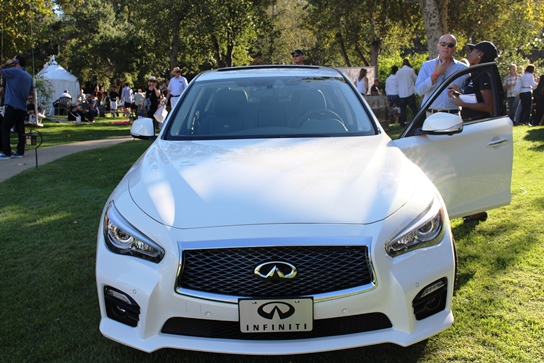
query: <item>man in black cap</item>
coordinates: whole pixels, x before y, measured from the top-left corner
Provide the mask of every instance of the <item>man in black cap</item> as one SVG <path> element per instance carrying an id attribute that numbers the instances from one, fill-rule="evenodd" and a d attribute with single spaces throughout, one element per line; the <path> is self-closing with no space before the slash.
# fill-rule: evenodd
<path id="1" fill-rule="evenodd" d="M 304 65 L 304 53 L 300 50 L 298 49 L 294 51 L 291 54 L 293 58 L 294 63 L 297 65 Z"/>

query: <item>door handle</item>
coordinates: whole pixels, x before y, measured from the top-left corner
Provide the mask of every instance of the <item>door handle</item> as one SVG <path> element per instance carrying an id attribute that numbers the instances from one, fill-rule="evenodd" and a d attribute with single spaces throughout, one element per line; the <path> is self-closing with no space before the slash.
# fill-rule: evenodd
<path id="1" fill-rule="evenodd" d="M 499 139 L 490 141 L 487 145 L 489 147 L 493 147 L 493 148 L 505 145 L 509 142 L 509 140 L 505 138 L 501 138 Z"/>

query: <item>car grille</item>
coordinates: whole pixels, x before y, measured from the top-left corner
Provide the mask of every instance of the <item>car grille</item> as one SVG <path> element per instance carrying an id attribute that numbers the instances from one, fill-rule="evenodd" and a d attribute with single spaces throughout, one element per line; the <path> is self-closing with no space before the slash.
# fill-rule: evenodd
<path id="1" fill-rule="evenodd" d="M 313 331 L 297 332 L 271 333 L 241 333 L 239 322 L 207 320 L 175 317 L 170 319 L 163 325 L 162 333 L 189 336 L 211 338 L 238 339 L 241 340 L 282 340 L 314 338 L 358 333 L 378 330 L 393 327 L 387 316 L 381 313 L 372 313 L 360 315 L 318 320 L 313 320 Z"/>
<path id="2" fill-rule="evenodd" d="M 194 249 L 182 250 L 182 266 L 177 282 L 178 288 L 216 294 L 261 298 L 317 295 L 357 287 L 372 283 L 374 278 L 369 258 L 367 246 L 283 246 L 275 247 L 222 248 L 214 249 Z M 276 281 L 265 280 L 255 275 L 254 271 L 257 266 L 272 261 L 280 261 L 289 263 L 295 266 L 298 272 L 295 278 Z"/>

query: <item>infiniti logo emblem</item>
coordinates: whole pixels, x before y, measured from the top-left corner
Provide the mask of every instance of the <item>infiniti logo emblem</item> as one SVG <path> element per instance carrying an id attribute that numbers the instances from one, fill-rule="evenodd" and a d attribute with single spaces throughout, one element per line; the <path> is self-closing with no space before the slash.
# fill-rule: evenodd
<path id="1" fill-rule="evenodd" d="M 271 281 L 279 281 L 283 279 L 293 279 L 297 274 L 297 270 L 295 266 L 289 263 L 280 261 L 271 261 L 259 265 L 255 268 L 254 273 L 257 276 L 263 279 Z"/>
<path id="2" fill-rule="evenodd" d="M 295 308 L 291 305 L 287 303 L 283 302 L 270 302 L 263 305 L 258 308 L 258 314 L 262 317 L 270 320 L 274 319 L 275 315 L 282 320 L 287 318 L 291 316 L 295 313 Z"/>

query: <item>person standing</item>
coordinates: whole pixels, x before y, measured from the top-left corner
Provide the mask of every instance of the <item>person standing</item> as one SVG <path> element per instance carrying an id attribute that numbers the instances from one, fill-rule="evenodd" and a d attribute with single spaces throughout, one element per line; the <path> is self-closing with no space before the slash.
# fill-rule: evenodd
<path id="1" fill-rule="evenodd" d="M 115 86 L 111 86 L 109 94 L 110 110 L 111 116 L 113 117 L 117 117 L 118 104 L 117 102 L 119 97 L 119 93 L 117 91 L 117 87 Z"/>
<path id="2" fill-rule="evenodd" d="M 399 87 L 397 74 L 398 70 L 398 66 L 392 66 L 390 75 L 386 78 L 385 85 L 385 92 L 388 100 L 388 104 L 391 111 L 392 110 L 400 106 L 399 91 Z"/>
<path id="3" fill-rule="evenodd" d="M 379 88 L 380 82 L 381 81 L 377 78 L 375 78 L 372 86 L 370 91 L 372 96 L 381 95 L 381 92 Z"/>
<path id="4" fill-rule="evenodd" d="M 131 109 L 133 101 L 133 92 L 131 88 L 130 87 L 129 83 L 125 83 L 125 85 L 122 89 L 121 94 L 121 102 L 123 102 L 123 107 L 124 115 L 125 117 L 129 117 L 131 112 Z"/>
<path id="5" fill-rule="evenodd" d="M 530 121 L 531 112 L 532 108 L 533 96 L 533 90 L 537 85 L 534 78 L 535 67 L 533 64 L 529 64 L 526 68 L 524 73 L 521 78 L 521 90 L 519 95 L 520 99 L 521 109 L 520 120 L 520 124 L 527 125 L 531 126 Z"/>
<path id="6" fill-rule="evenodd" d="M 467 122 L 484 118 L 491 116 L 494 108 L 493 93 L 491 87 L 491 82 L 488 72 L 471 72 L 461 89 L 456 85 L 448 86 L 448 93 L 456 105 L 461 107 L 461 116 L 464 122 Z M 469 51 L 467 58 L 471 66 L 481 63 L 493 62 L 498 55 L 498 51 L 494 44 L 488 41 L 482 41 L 475 45 L 468 43 Z M 485 211 L 463 217 L 464 222 L 479 221 L 486 221 L 489 215 Z M 466 102 L 461 99 L 460 94 L 467 95 L 473 95 L 475 102 Z"/>
<path id="7" fill-rule="evenodd" d="M 449 93 L 457 106 L 461 107 L 461 116 L 465 122 L 492 116 L 493 106 L 493 96 L 491 88 L 491 83 L 488 73 L 484 72 L 472 72 L 469 77 L 465 80 L 465 84 L 459 89 L 456 84 L 449 87 Z M 487 41 L 483 41 L 475 45 L 468 44 L 470 51 L 467 58 L 471 66 L 481 63 L 493 62 L 498 55 L 498 51 L 493 43 Z M 460 94 L 469 95 L 474 95 L 475 102 L 463 102 L 459 96 Z"/>
<path id="8" fill-rule="evenodd" d="M 534 104 L 535 105 L 533 115 L 531 120 L 531 124 L 535 126 L 538 125 L 542 125 L 544 113 L 544 75 L 539 76 L 539 81 L 537 87 L 533 90 L 533 94 Z"/>
<path id="9" fill-rule="evenodd" d="M 147 116 L 153 120 L 154 128 L 155 130 L 158 127 L 156 119 L 154 118 L 154 114 L 157 110 L 161 99 L 161 91 L 156 78 L 154 76 L 150 76 L 148 80 L 148 87 L 146 90 L 145 96 L 144 105 L 146 105 L 147 111 Z"/>
<path id="10" fill-rule="evenodd" d="M 134 108 L 135 106 L 137 116 L 142 116 L 144 115 L 140 113 L 144 110 L 144 105 L 145 95 L 143 92 L 141 88 L 139 88 L 136 93 L 135 92 L 133 98 L 134 104 Z"/>
<path id="11" fill-rule="evenodd" d="M 517 67 L 514 63 L 509 66 L 509 74 L 504 77 L 503 87 L 507 91 L 507 95 L 508 115 L 515 125 L 519 125 L 519 119 L 520 118 L 516 119 L 516 111 L 518 107 L 519 103 L 519 95 L 514 94 L 513 90 L 515 86 L 521 77 L 517 72 Z"/>
<path id="12" fill-rule="evenodd" d="M 358 90 L 363 96 L 367 94 L 369 87 L 369 80 L 367 76 L 367 70 L 368 69 L 362 68 L 359 73 L 359 74 L 358 78 L 354 81 L 354 83 Z"/>
<path id="13" fill-rule="evenodd" d="M 167 88 L 166 99 L 170 99 L 170 105 L 172 109 L 173 109 L 179 99 L 181 95 L 187 87 L 188 85 L 187 79 L 181 75 L 181 70 L 179 67 L 175 67 L 172 71 L 173 76 L 170 80 Z"/>
<path id="14" fill-rule="evenodd" d="M 453 56 L 457 49 L 457 39 L 451 34 L 444 34 L 439 40 L 437 45 L 439 53 L 437 58 L 424 62 L 421 67 L 415 83 L 415 90 L 418 95 L 423 96 L 422 105 L 424 105 L 427 100 L 435 89 L 441 85 L 448 77 L 456 72 L 466 68 L 465 64 L 455 60 Z M 460 109 L 453 101 L 453 99 L 448 97 L 447 88 L 435 99 L 428 110 L 428 114 L 439 112 L 444 112 L 458 114 Z M 463 84 L 466 77 L 460 77 L 452 83 L 457 84 L 460 89 Z"/>
<path id="15" fill-rule="evenodd" d="M 33 90 L 33 84 L 31 76 L 26 70 L 26 58 L 21 55 L 17 55 L 13 58 L 7 60 L 4 64 L 0 65 L 0 75 L 4 76 L 6 80 L 5 97 L 4 101 L 5 109 L 4 117 L 0 125 L 0 147 L 2 152 L 0 155 L 0 160 L 4 160 L 14 158 L 21 158 L 24 156 L 26 140 L 24 132 L 24 122 L 27 111 L 27 99 Z M 15 126 L 18 136 L 17 151 L 12 155 L 10 141 L 10 130 Z"/>
<path id="16" fill-rule="evenodd" d="M 292 51 L 291 54 L 292 55 L 294 64 L 299 65 L 304 65 L 304 53 L 299 49 Z"/>
<path id="17" fill-rule="evenodd" d="M 403 65 L 397 73 L 399 88 L 400 108 L 401 112 L 399 120 L 399 124 L 403 127 L 406 125 L 407 117 L 406 110 L 408 105 L 412 111 L 413 115 L 417 114 L 418 108 L 416 104 L 415 89 L 415 84 L 417 76 L 408 59 L 403 59 Z"/>

